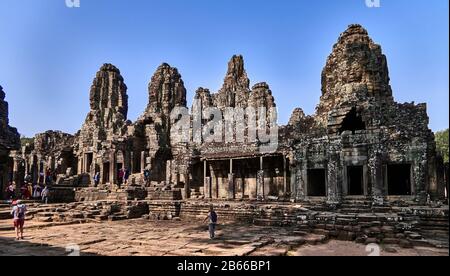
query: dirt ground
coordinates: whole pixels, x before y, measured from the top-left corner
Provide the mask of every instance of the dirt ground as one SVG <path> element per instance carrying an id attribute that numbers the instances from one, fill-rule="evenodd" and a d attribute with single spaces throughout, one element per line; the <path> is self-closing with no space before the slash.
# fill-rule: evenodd
<path id="1" fill-rule="evenodd" d="M 392 256 L 449 256 L 448 249 L 423 248 L 403 249 L 394 246 L 386 247 L 369 247 L 351 242 L 335 241 L 328 241 L 325 236 L 305 233 L 288 228 L 263 227 L 230 223 L 219 226 L 216 240 L 210 240 L 207 231 L 207 226 L 198 222 L 174 221 L 164 221 L 156 222 L 139 219 L 125 221 L 40 227 L 35 224 L 27 224 L 33 228 L 26 229 L 25 240 L 21 241 L 15 241 L 13 231 L 7 230 L 0 231 L 0 256 L 55 256 L 80 255 L 105 256 L 367 256 L 371 255 Z M 10 221 L 1 221 L 0 225 L 4 225 Z"/>

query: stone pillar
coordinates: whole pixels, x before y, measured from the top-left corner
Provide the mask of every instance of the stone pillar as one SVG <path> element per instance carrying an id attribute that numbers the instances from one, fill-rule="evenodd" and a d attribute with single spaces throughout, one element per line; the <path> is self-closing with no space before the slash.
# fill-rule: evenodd
<path id="1" fill-rule="evenodd" d="M 134 168 L 134 153 L 132 150 L 130 153 L 130 162 L 129 160 L 130 167 L 129 165 L 130 174 L 134 174 L 135 173 Z"/>
<path id="2" fill-rule="evenodd" d="M 118 183 L 116 181 L 117 179 L 117 169 L 116 171 L 117 164 L 116 159 L 116 155 L 115 151 L 111 150 L 110 155 L 110 173 L 109 171 L 110 177 L 110 182 L 111 186 Z"/>
<path id="3" fill-rule="evenodd" d="M 205 195 L 205 199 L 211 199 L 212 197 L 211 181 L 211 177 L 205 177 L 204 183 L 205 191 L 204 190 Z"/>
<path id="4" fill-rule="evenodd" d="M 20 175 L 19 171 L 20 167 L 20 159 L 16 158 L 13 158 L 13 180 L 15 184 L 16 188 L 16 196 L 20 196 L 20 190 L 22 183 L 21 178 L 20 180 Z"/>
<path id="5" fill-rule="evenodd" d="M 141 173 L 144 173 L 144 171 L 146 168 L 146 153 L 147 152 L 143 151 L 141 153 L 141 160 L 140 158 L 141 166 Z"/>
<path id="6" fill-rule="evenodd" d="M 172 161 L 168 160 L 166 163 L 166 183 L 169 184 L 172 182 L 172 176 L 171 167 Z M 174 183 L 177 184 L 179 183 Z"/>
<path id="7" fill-rule="evenodd" d="M 290 174 L 291 175 L 290 180 L 291 199 L 291 201 L 294 201 L 294 203 L 297 199 L 298 193 L 298 186 L 299 184 L 297 180 L 298 180 L 298 173 L 300 173 L 298 170 L 298 168 L 294 162 L 292 161 L 294 160 L 290 160 L 289 164 Z"/>
<path id="8" fill-rule="evenodd" d="M 190 178 L 189 173 L 185 173 L 183 174 L 184 178 L 184 198 L 185 200 L 190 198 Z"/>
<path id="9" fill-rule="evenodd" d="M 257 181 L 256 179 L 257 185 L 257 198 L 262 200 L 265 198 L 264 183 L 264 178 L 265 174 L 263 168 L 263 158 L 261 155 L 260 160 L 260 169 L 257 173 Z"/>
<path id="10" fill-rule="evenodd" d="M 211 198 L 212 194 L 211 193 L 211 178 L 209 177 L 207 177 L 207 160 L 204 160 L 204 169 L 203 173 L 204 177 L 204 195 L 205 199 L 210 198 Z"/>
<path id="11" fill-rule="evenodd" d="M 218 187 L 218 179 L 214 170 L 214 168 L 212 164 L 210 164 L 211 180 L 211 186 L 210 184 L 211 190 L 211 198 L 218 198 L 218 192 L 219 194 Z"/>
<path id="12" fill-rule="evenodd" d="M 368 165 L 369 169 L 371 186 L 371 192 L 373 204 L 377 206 L 380 206 L 384 205 L 384 195 L 385 195 L 384 191 L 383 178 L 384 178 L 383 173 L 383 167 L 380 155 L 374 154 L 369 157 Z"/>
<path id="13" fill-rule="evenodd" d="M 102 162 L 99 167 L 100 179 L 99 184 L 107 184 L 102 182 L 104 182 L 104 163 Z M 94 184 L 95 186 L 95 183 Z"/>
<path id="14" fill-rule="evenodd" d="M 230 159 L 230 171 L 228 177 L 228 199 L 235 199 L 235 179 L 233 171 L 233 159 Z"/>
<path id="15" fill-rule="evenodd" d="M 338 187 L 340 179 L 340 171 L 339 161 L 340 157 L 339 153 L 334 152 L 330 154 L 329 160 L 327 168 L 327 202 L 330 204 L 338 204 L 339 202 L 339 198 Z"/>
<path id="16" fill-rule="evenodd" d="M 84 160 L 83 165 L 83 172 L 84 174 L 88 174 L 90 170 L 88 163 L 89 158 L 87 152 L 85 155 L 84 153 L 83 160 Z"/>
<path id="17" fill-rule="evenodd" d="M 82 174 L 83 159 L 82 155 L 78 158 L 77 173 L 78 174 Z"/>
<path id="18" fill-rule="evenodd" d="M 33 184 L 39 183 L 38 182 L 39 176 L 39 172 L 37 156 L 33 155 L 32 158 L 32 167 L 31 171 L 32 173 L 32 180 Z"/>
<path id="19" fill-rule="evenodd" d="M 44 184 L 40 180 L 45 181 L 45 169 L 42 159 L 43 158 L 39 156 L 38 159 L 38 181 L 36 181 L 40 184 Z M 42 172 L 44 176 L 41 180 L 41 172 Z"/>
<path id="20" fill-rule="evenodd" d="M 25 164 L 25 175 L 27 176 L 30 172 L 29 162 L 27 157 L 25 156 L 24 160 Z"/>

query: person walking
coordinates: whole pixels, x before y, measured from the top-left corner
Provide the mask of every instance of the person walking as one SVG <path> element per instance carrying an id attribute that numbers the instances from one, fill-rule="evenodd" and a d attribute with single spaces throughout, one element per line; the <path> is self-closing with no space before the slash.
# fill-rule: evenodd
<path id="1" fill-rule="evenodd" d="M 39 184 L 35 184 L 33 191 L 33 199 L 37 199 L 41 198 L 41 188 Z"/>
<path id="2" fill-rule="evenodd" d="M 218 216 L 216 212 L 214 211 L 214 207 L 212 204 L 210 207 L 210 210 L 207 217 L 205 218 L 204 223 L 207 221 L 209 221 L 209 230 L 210 238 L 211 240 L 215 238 L 215 232 L 218 220 Z"/>
<path id="3" fill-rule="evenodd" d="M 144 172 L 144 177 L 146 184 L 148 184 L 150 180 L 150 171 L 149 169 L 145 169 Z"/>
<path id="4" fill-rule="evenodd" d="M 48 200 L 50 192 L 48 185 L 46 185 L 42 191 L 41 193 L 42 201 L 44 204 L 48 204 Z"/>
<path id="5" fill-rule="evenodd" d="M 15 197 L 15 186 L 14 182 L 10 182 L 10 183 L 6 189 L 6 194 L 7 200 L 13 200 Z"/>
<path id="6" fill-rule="evenodd" d="M 130 176 L 130 171 L 129 169 L 125 169 L 123 179 L 125 180 L 123 181 L 126 186 L 128 184 L 128 180 Z"/>
<path id="7" fill-rule="evenodd" d="M 100 180 L 100 172 L 96 172 L 94 176 L 94 180 L 93 178 L 95 186 L 96 188 L 99 184 Z"/>
<path id="8" fill-rule="evenodd" d="M 19 199 L 18 201 L 14 201 L 12 204 L 13 208 L 12 207 L 11 215 L 13 215 L 13 222 L 15 230 L 16 236 L 16 240 L 24 239 L 24 226 L 27 208 L 25 204 L 23 204 Z"/>

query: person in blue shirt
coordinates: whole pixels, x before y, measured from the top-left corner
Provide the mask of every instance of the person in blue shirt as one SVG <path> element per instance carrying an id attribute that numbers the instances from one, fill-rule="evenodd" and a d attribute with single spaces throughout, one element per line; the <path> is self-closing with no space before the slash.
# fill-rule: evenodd
<path id="1" fill-rule="evenodd" d="M 217 214 L 214 210 L 214 206 L 212 204 L 210 207 L 210 210 L 207 217 L 205 218 L 204 223 L 207 221 L 209 221 L 209 229 L 210 239 L 214 239 L 215 237 L 215 232 L 218 220 L 218 218 Z"/>

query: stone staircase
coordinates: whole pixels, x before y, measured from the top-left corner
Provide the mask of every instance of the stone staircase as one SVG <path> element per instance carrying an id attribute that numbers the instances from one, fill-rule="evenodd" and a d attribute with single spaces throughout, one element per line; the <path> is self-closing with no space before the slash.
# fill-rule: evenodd
<path id="1" fill-rule="evenodd" d="M 437 247 L 444 248 L 449 248 L 449 218 L 448 213 L 446 215 L 441 217 L 431 216 L 420 216 L 419 228 L 420 228 L 419 232 L 422 237 L 427 240 L 432 244 Z"/>
<path id="2" fill-rule="evenodd" d="M 368 198 L 364 197 L 345 197 L 339 207 L 339 213 L 350 214 L 367 213 L 371 213 L 372 211 L 372 200 Z"/>

